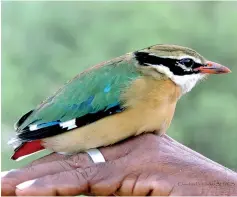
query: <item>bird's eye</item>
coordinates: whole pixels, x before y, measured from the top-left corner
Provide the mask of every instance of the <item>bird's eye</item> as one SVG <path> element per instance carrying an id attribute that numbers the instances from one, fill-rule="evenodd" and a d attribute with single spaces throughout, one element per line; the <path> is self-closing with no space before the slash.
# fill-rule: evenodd
<path id="1" fill-rule="evenodd" d="M 189 58 L 185 58 L 183 59 L 182 59 L 178 62 L 183 65 L 184 65 L 188 68 L 191 68 L 194 64 L 195 63 L 193 59 Z"/>

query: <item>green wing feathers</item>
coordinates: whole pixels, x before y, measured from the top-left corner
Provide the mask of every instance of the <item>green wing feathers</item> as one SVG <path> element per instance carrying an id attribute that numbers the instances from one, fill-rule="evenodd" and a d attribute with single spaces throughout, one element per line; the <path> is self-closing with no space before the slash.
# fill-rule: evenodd
<path id="1" fill-rule="evenodd" d="M 137 70 L 131 57 L 128 54 L 94 67 L 80 74 L 72 80 L 68 82 L 65 86 L 58 90 L 53 96 L 49 98 L 36 108 L 24 121 L 17 130 L 20 131 L 26 127 L 32 124 L 40 124 L 55 121 L 62 121 L 60 122 L 71 120 L 71 119 L 81 117 L 89 113 L 95 113 L 101 110 L 107 109 L 115 105 L 122 104 L 120 98 L 121 92 L 135 79 L 141 75 Z"/>

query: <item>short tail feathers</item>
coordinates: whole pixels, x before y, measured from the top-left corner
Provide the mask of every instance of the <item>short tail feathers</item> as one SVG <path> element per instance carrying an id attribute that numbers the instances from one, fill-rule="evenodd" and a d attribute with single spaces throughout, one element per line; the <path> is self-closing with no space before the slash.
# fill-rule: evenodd
<path id="1" fill-rule="evenodd" d="M 12 146 L 14 149 L 18 149 L 23 143 L 19 138 L 13 138 L 8 141 L 8 145 Z"/>
<path id="2" fill-rule="evenodd" d="M 41 145 L 41 141 L 40 139 L 51 136 L 59 134 L 63 131 L 66 130 L 70 130 L 77 127 L 76 125 L 76 121 L 77 120 L 73 119 L 72 120 L 66 121 L 65 122 L 55 121 L 45 123 L 37 124 L 30 125 L 21 131 L 17 132 L 17 137 L 10 140 L 10 141 L 7 143 L 13 147 L 15 152 L 11 159 L 16 160 L 20 160 L 35 153 L 44 149 L 46 149 Z M 20 127 L 18 126 L 22 124 L 21 120 L 16 123 L 16 127 Z"/>
<path id="3" fill-rule="evenodd" d="M 41 145 L 41 141 L 39 140 L 34 140 L 36 141 L 26 142 L 22 143 L 16 150 L 15 148 L 15 152 L 11 158 L 11 159 L 16 160 L 18 161 L 35 153 L 44 149 L 45 148 Z"/>

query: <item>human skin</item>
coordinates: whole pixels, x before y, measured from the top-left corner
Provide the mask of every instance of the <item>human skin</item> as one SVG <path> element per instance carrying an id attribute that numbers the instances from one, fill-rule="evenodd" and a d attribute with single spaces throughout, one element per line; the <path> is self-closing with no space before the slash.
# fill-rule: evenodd
<path id="1" fill-rule="evenodd" d="M 6 174 L 1 180 L 2 188 L 2 195 L 21 195 L 37 195 L 44 196 L 48 195 L 52 196 L 59 195 L 67 196 L 80 194 L 101 196 L 116 195 L 127 195 L 144 196 L 148 195 L 155 196 L 194 195 L 198 196 L 203 195 L 237 195 L 237 173 L 218 164 L 179 143 L 166 135 L 160 136 L 152 134 L 143 134 L 143 135 L 133 138 L 112 146 L 100 149 L 107 162 L 94 164 L 86 153 L 69 156 L 65 156 L 54 153 L 33 162 L 24 168 L 12 171 Z M 34 183 L 23 189 L 16 188 L 17 184 L 34 179 Z"/>

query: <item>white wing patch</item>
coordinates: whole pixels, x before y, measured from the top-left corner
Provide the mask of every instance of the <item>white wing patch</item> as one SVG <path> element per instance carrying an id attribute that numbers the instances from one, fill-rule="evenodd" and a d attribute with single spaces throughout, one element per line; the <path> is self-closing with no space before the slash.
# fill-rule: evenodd
<path id="1" fill-rule="evenodd" d="M 30 125 L 29 129 L 30 131 L 34 131 L 38 129 L 37 125 Z"/>
<path id="2" fill-rule="evenodd" d="M 76 119 L 73 119 L 62 123 L 60 123 L 60 125 L 62 128 L 66 128 L 66 126 L 68 130 L 70 130 L 77 127 L 76 123 Z"/>
<path id="3" fill-rule="evenodd" d="M 70 130 L 77 127 L 76 123 L 76 119 L 73 119 L 68 121 L 62 122 L 56 122 L 55 124 L 55 121 L 50 122 L 37 125 L 38 124 L 30 125 L 29 124 L 29 129 L 30 131 L 34 131 L 39 129 L 46 128 L 52 126 L 60 126 L 62 128 L 67 128 L 67 130 Z"/>

